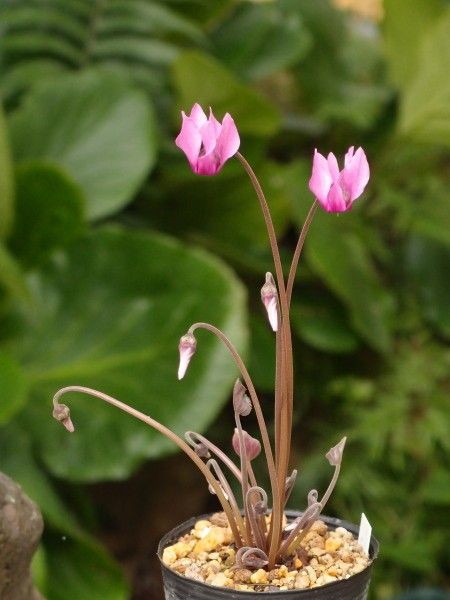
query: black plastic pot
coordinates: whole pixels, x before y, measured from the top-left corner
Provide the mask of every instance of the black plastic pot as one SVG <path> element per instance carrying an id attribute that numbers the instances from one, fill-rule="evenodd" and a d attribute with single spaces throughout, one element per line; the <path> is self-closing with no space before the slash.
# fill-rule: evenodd
<path id="1" fill-rule="evenodd" d="M 260 598 L 265 595 L 274 600 L 293 600 L 297 598 L 303 600 L 363 600 L 367 598 L 373 562 L 378 555 L 379 543 L 372 535 L 369 552 L 372 563 L 364 570 L 348 578 L 327 584 L 317 588 L 301 590 L 289 590 L 274 592 L 255 592 L 239 591 L 213 586 L 184 577 L 167 567 L 161 560 L 164 548 L 176 542 L 183 535 L 190 531 L 199 519 L 208 519 L 209 515 L 204 515 L 192 518 L 178 526 L 164 536 L 161 540 L 158 547 L 158 556 L 161 562 L 165 596 L 166 600 L 237 600 L 246 598 Z M 357 536 L 359 528 L 355 525 L 339 519 L 321 516 L 322 520 L 333 529 L 342 526 Z M 300 513 L 296 511 L 287 511 L 286 514 L 289 520 L 296 518 Z"/>

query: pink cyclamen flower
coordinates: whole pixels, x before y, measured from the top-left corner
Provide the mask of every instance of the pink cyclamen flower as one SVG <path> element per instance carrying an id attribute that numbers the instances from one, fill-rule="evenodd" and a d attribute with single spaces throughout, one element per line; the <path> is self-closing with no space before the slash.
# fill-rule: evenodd
<path id="1" fill-rule="evenodd" d="M 353 145 L 345 155 L 344 168 L 340 171 L 334 153 L 329 153 L 327 159 L 315 149 L 313 162 L 312 175 L 309 182 L 309 188 L 323 207 L 328 212 L 344 212 L 350 209 L 353 203 L 363 192 L 368 182 L 370 175 L 370 171 L 366 155 L 360 146 L 355 153 Z"/>
<path id="2" fill-rule="evenodd" d="M 237 152 L 240 144 L 240 138 L 234 121 L 230 115 L 226 113 L 221 123 L 216 119 L 211 110 L 208 118 L 199 104 L 195 103 L 189 116 L 182 112 L 182 128 L 176 140 L 176 144 L 185 154 L 193 171 L 201 175 L 214 175 L 220 171 L 225 162 Z"/>

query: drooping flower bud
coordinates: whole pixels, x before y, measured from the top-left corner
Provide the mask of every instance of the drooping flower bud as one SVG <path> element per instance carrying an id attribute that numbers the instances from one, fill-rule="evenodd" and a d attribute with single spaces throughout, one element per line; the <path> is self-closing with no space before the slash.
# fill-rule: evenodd
<path id="1" fill-rule="evenodd" d="M 261 287 L 261 298 L 267 312 L 269 321 L 272 328 L 275 333 L 278 329 L 278 295 L 277 290 L 274 279 L 271 273 L 269 271 L 266 275 L 266 280 L 265 284 Z"/>
<path id="2" fill-rule="evenodd" d="M 234 386 L 233 393 L 233 405 L 235 413 L 241 416 L 248 416 L 252 409 L 252 404 L 250 399 L 246 393 L 246 388 L 244 387 L 239 379 L 237 379 Z"/>
<path id="3" fill-rule="evenodd" d="M 255 459 L 259 455 L 261 451 L 261 445 L 259 441 L 255 438 L 254 438 L 244 430 L 242 431 L 243 437 L 243 441 L 246 453 L 247 458 L 251 461 Z M 241 456 L 241 449 L 238 429 L 236 427 L 232 438 L 232 442 L 233 448 L 238 456 Z"/>
<path id="4" fill-rule="evenodd" d="M 55 404 L 53 412 L 53 417 L 57 420 L 62 423 L 66 430 L 73 433 L 75 429 L 72 421 L 70 417 L 70 409 L 66 405 L 62 404 Z"/>
<path id="5" fill-rule="evenodd" d="M 189 333 L 180 338 L 179 349 L 180 356 L 178 372 L 178 379 L 181 380 L 184 376 L 188 367 L 190 361 L 196 350 L 196 346 L 197 344 L 196 339 L 193 334 Z"/>
<path id="6" fill-rule="evenodd" d="M 338 444 L 333 447 L 327 452 L 326 456 L 331 466 L 337 466 L 341 464 L 344 449 L 347 437 L 344 437 Z"/>
<path id="7" fill-rule="evenodd" d="M 198 433 L 191 431 L 187 431 L 185 434 L 185 439 L 194 450 L 197 455 L 201 458 L 210 458 L 210 453 L 206 443 L 197 439 Z"/>

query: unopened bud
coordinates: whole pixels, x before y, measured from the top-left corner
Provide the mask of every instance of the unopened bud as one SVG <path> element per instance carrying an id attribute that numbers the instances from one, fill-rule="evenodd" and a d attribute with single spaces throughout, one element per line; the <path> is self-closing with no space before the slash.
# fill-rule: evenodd
<path id="1" fill-rule="evenodd" d="M 188 333 L 180 338 L 179 349 L 180 356 L 178 372 L 178 379 L 181 380 L 184 376 L 187 370 L 190 361 L 196 350 L 196 346 L 197 344 L 196 339 L 193 334 Z"/>
<path id="2" fill-rule="evenodd" d="M 266 309 L 269 321 L 273 331 L 278 331 L 278 295 L 273 276 L 269 271 L 266 275 L 266 280 L 265 284 L 261 287 L 261 298 L 264 305 Z"/>
<path id="3" fill-rule="evenodd" d="M 246 388 L 242 384 L 239 378 L 234 385 L 233 394 L 233 403 L 234 411 L 240 416 L 248 416 L 252 409 L 252 404 L 250 399 L 246 393 Z"/>
<path id="4" fill-rule="evenodd" d="M 244 429 L 242 432 L 243 442 L 247 458 L 251 461 L 255 459 L 259 455 L 261 451 L 261 445 L 259 441 L 251 436 Z M 235 429 L 232 441 L 233 448 L 238 456 L 241 456 L 241 448 L 239 434 L 237 427 Z"/>
<path id="5" fill-rule="evenodd" d="M 326 456 L 331 466 L 337 466 L 341 464 L 344 449 L 347 437 L 344 437 L 337 445 L 333 447 L 327 452 Z"/>
<path id="6" fill-rule="evenodd" d="M 66 405 L 62 404 L 55 404 L 53 412 L 53 417 L 57 420 L 62 423 L 65 428 L 70 432 L 74 432 L 75 428 L 70 417 L 70 409 Z"/>

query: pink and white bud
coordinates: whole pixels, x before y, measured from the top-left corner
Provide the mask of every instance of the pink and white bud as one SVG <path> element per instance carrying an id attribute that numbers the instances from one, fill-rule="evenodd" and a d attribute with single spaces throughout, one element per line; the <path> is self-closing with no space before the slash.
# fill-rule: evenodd
<path id="1" fill-rule="evenodd" d="M 278 328 L 278 296 L 277 289 L 275 285 L 274 279 L 271 273 L 266 273 L 266 280 L 265 284 L 261 287 L 261 298 L 267 312 L 269 321 L 273 331 L 277 332 Z"/>
<path id="2" fill-rule="evenodd" d="M 188 333 L 180 338 L 179 349 L 180 356 L 178 372 L 178 379 L 181 380 L 184 376 L 186 372 L 191 359 L 195 352 L 197 344 L 196 339 L 193 334 Z"/>
<path id="3" fill-rule="evenodd" d="M 247 458 L 251 461 L 255 459 L 259 455 L 261 451 L 261 445 L 259 441 L 251 436 L 244 430 L 242 431 L 243 437 L 243 441 L 246 453 Z M 238 429 L 236 427 L 233 435 L 232 442 L 233 448 L 238 456 L 241 456 L 241 448 Z"/>
<path id="4" fill-rule="evenodd" d="M 333 447 L 327 452 L 326 456 L 331 466 L 337 466 L 341 464 L 344 449 L 346 442 L 347 437 L 344 437 L 338 444 Z"/>
<path id="5" fill-rule="evenodd" d="M 57 420 L 62 423 L 66 430 L 72 433 L 75 429 L 72 421 L 70 417 L 70 409 L 66 405 L 62 404 L 55 404 L 53 412 L 53 417 Z"/>
<path id="6" fill-rule="evenodd" d="M 251 401 L 246 392 L 246 388 L 244 387 L 239 379 L 237 379 L 234 386 L 233 393 L 233 405 L 235 413 L 240 416 L 248 416 L 252 409 L 252 405 Z"/>

